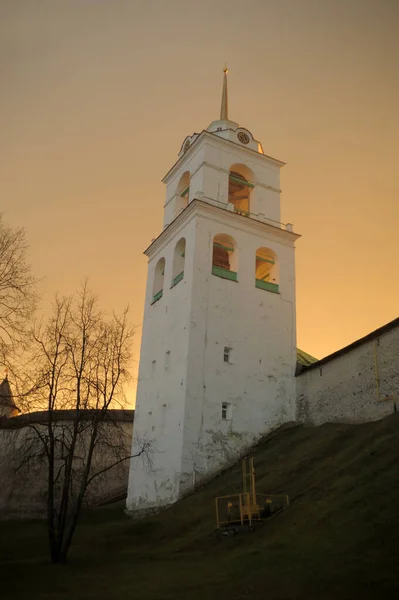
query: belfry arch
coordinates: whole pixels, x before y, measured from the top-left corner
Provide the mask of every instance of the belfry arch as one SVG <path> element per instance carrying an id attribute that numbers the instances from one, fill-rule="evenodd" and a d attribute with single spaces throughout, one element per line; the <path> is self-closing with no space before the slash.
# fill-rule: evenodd
<path id="1" fill-rule="evenodd" d="M 237 281 L 238 277 L 238 265 L 237 244 L 232 236 L 225 234 L 216 234 L 213 239 L 212 266 L 212 274 L 228 279 Z"/>
<path id="2" fill-rule="evenodd" d="M 162 297 L 163 293 L 164 282 L 165 264 L 165 258 L 161 257 L 158 261 L 155 267 L 154 272 L 153 286 L 152 303 L 154 303 Z"/>
<path id="3" fill-rule="evenodd" d="M 177 243 L 174 250 L 173 262 L 172 281 L 171 286 L 173 287 L 182 280 L 184 276 L 185 254 L 186 246 L 186 242 L 185 238 L 181 238 Z"/>
<path id="4" fill-rule="evenodd" d="M 253 172 L 244 164 L 234 164 L 229 168 L 228 202 L 234 205 L 234 212 L 248 217 L 250 213 L 250 201 L 251 191 L 254 186 L 253 180 L 254 176 Z"/>
<path id="5" fill-rule="evenodd" d="M 256 250 L 255 269 L 255 284 L 257 288 L 277 293 L 279 292 L 279 266 L 277 256 L 275 252 L 269 248 L 265 247 L 261 247 Z"/>
<path id="6" fill-rule="evenodd" d="M 176 216 L 185 209 L 189 202 L 190 184 L 190 171 L 185 171 L 181 177 L 177 186 L 176 191 L 175 212 L 175 216 Z"/>

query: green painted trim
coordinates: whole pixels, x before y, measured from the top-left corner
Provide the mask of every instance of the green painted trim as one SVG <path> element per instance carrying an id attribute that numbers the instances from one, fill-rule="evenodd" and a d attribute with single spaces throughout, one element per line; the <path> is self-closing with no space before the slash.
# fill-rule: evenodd
<path id="1" fill-rule="evenodd" d="M 222 244 L 215 242 L 213 242 L 213 245 L 223 249 L 230 252 L 234 252 L 234 248 L 222 245 Z"/>
<path id="2" fill-rule="evenodd" d="M 250 182 L 247 180 L 236 177 L 230 174 L 229 176 L 229 180 L 231 180 L 235 182 L 240 183 L 249 187 L 254 188 L 254 184 Z"/>
<path id="3" fill-rule="evenodd" d="M 234 211 L 235 213 L 240 214 L 246 216 L 250 216 L 250 212 L 244 209 L 239 209 L 241 208 L 234 207 Z"/>
<path id="4" fill-rule="evenodd" d="M 257 279 L 256 278 L 255 283 L 256 288 L 266 290 L 275 293 L 279 293 L 279 285 L 277 284 L 272 283 Z"/>
<path id="5" fill-rule="evenodd" d="M 238 282 L 238 277 L 236 272 L 230 271 L 226 269 L 212 265 L 212 274 L 222 278 L 228 279 L 234 281 Z"/>
<path id="6" fill-rule="evenodd" d="M 183 271 L 175 277 L 172 281 L 172 283 L 171 288 L 178 284 L 183 278 L 184 276 L 184 271 Z"/>
<path id="7" fill-rule="evenodd" d="M 273 265 L 275 264 L 275 261 L 268 259 L 266 259 L 260 256 L 256 255 L 256 260 L 260 260 L 260 261 L 269 263 Z"/>
<path id="8" fill-rule="evenodd" d="M 190 186 L 189 186 L 183 190 L 180 194 L 180 197 L 183 197 L 189 192 Z"/>
<path id="9" fill-rule="evenodd" d="M 160 290 L 160 291 L 156 293 L 153 297 L 152 303 L 150 304 L 153 304 L 159 300 L 163 295 L 163 289 Z"/>

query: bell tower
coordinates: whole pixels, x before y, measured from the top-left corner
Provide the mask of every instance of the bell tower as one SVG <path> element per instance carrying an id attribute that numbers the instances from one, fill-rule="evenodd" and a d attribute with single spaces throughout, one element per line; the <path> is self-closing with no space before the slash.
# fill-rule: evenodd
<path id="1" fill-rule="evenodd" d="M 279 425 L 295 418 L 296 323 L 295 314 L 295 269 L 294 244 L 298 237 L 291 225 L 280 223 L 280 170 L 284 163 L 264 154 L 262 146 L 249 131 L 228 118 L 227 70 L 225 67 L 220 118 L 207 128 L 184 139 L 177 161 L 163 179 L 166 189 L 163 230 L 147 249 L 148 271 L 132 451 L 134 455 L 144 438 L 153 442 L 152 469 L 148 471 L 140 461 L 131 461 L 127 505 L 128 511 L 152 509 L 172 503 L 206 478 L 234 461 L 263 435 Z"/>

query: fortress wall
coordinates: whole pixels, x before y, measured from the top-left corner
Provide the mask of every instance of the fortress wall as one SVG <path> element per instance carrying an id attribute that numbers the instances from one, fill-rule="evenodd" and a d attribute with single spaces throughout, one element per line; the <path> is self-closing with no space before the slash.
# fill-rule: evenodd
<path id="1" fill-rule="evenodd" d="M 365 337 L 303 370 L 297 377 L 297 421 L 315 425 L 330 422 L 360 423 L 379 419 L 399 409 L 399 318 Z"/>
<path id="2" fill-rule="evenodd" d="M 28 426 L 17 428 L 10 427 L 0 421 L 0 479 L 2 483 L 0 487 L 0 518 L 44 518 L 46 514 L 47 463 L 38 464 L 36 460 L 30 465 L 21 466 L 28 443 L 31 449 L 28 438 L 32 436 L 32 429 Z M 98 477 L 89 488 L 85 500 L 85 506 L 95 505 L 119 495 L 121 491 L 126 490 L 130 461 L 126 460 Z M 108 429 L 105 433 L 109 449 L 103 445 L 94 452 L 92 464 L 92 473 L 97 472 L 111 464 L 115 461 L 112 445 L 125 447 L 127 457 L 130 453 L 132 434 L 132 417 L 128 420 L 118 422 L 116 428 L 114 423 L 104 426 Z M 87 448 L 83 447 L 77 450 L 79 455 L 84 455 Z M 42 452 L 41 444 L 37 443 L 38 452 Z M 72 422 L 66 424 L 72 426 Z"/>

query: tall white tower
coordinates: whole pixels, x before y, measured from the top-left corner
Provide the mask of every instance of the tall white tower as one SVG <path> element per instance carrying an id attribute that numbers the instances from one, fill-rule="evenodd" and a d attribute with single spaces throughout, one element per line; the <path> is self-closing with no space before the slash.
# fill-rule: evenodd
<path id="1" fill-rule="evenodd" d="M 148 272 L 133 441 L 133 455 L 144 438 L 153 440 L 153 467 L 150 472 L 138 459 L 131 462 L 127 506 L 129 511 L 153 508 L 173 503 L 202 480 L 232 462 L 263 435 L 280 424 L 295 418 L 295 383 L 296 349 L 294 243 L 299 236 L 280 222 L 280 169 L 285 163 L 265 155 L 261 145 L 248 130 L 228 119 L 227 98 L 227 72 L 225 68 L 220 120 L 212 122 L 208 129 L 185 138 L 176 162 L 164 178 L 166 196 L 163 230 L 145 252 L 148 258 Z"/>

